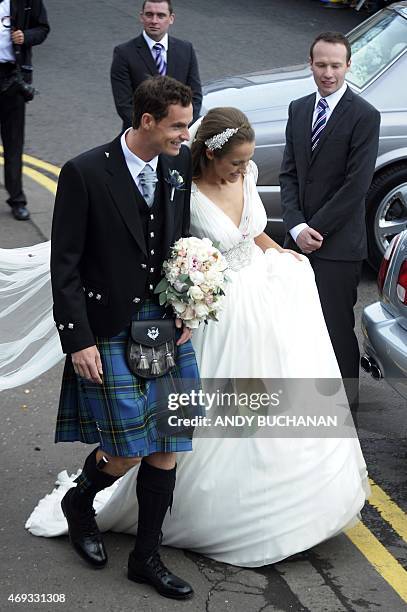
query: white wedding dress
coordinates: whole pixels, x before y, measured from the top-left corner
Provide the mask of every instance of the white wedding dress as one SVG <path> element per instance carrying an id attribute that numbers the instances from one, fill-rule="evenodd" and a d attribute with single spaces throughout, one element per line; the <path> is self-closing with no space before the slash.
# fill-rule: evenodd
<path id="1" fill-rule="evenodd" d="M 201 437 L 203 427 L 197 427 L 193 453 L 177 454 L 177 480 L 172 511 L 168 513 L 163 528 L 163 544 L 192 550 L 217 560 L 240 566 L 253 567 L 273 563 L 314 546 L 344 529 L 355 520 L 364 504 L 368 490 L 366 467 L 357 438 L 351 435 L 341 438 L 267 437 L 213 438 Z M 224 309 L 218 321 L 203 325 L 195 332 L 193 340 L 202 378 L 314 378 L 339 378 L 339 371 L 323 318 L 311 268 L 307 260 L 299 261 L 289 254 L 280 254 L 272 248 L 264 254 L 252 240 L 263 231 L 266 224 L 266 215 L 256 189 L 257 168 L 251 161 L 244 180 L 244 208 L 239 228 L 211 201 L 194 186 L 191 201 L 191 233 L 217 242 L 228 258 L 230 266 Z M 112 487 L 98 494 L 95 501 L 98 523 L 101 529 L 135 534 L 137 529 L 136 466 Z M 35 535 L 50 537 L 66 533 L 67 526 L 58 503 L 75 478 L 62 471 L 58 477 L 58 488 L 41 500 L 25 525 Z"/>

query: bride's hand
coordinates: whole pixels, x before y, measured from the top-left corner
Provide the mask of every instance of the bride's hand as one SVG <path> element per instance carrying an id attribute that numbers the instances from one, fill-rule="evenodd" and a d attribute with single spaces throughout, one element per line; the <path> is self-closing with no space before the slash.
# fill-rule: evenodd
<path id="1" fill-rule="evenodd" d="M 289 249 L 280 248 L 279 251 L 281 253 L 288 253 L 294 256 L 297 260 L 302 261 L 304 261 L 306 258 L 301 254 L 293 250 Z"/>
<path id="2" fill-rule="evenodd" d="M 175 320 L 176 327 L 180 329 L 183 326 L 183 330 L 181 335 L 176 344 L 181 345 L 185 343 L 191 339 L 192 337 L 192 329 L 189 328 L 184 325 L 183 324 L 181 319 L 177 318 Z"/>

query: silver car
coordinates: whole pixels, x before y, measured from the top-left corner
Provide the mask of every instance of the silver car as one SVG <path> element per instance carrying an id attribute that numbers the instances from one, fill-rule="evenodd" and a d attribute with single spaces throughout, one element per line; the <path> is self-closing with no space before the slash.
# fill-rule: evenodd
<path id="1" fill-rule="evenodd" d="M 369 245 L 369 261 L 375 268 L 379 267 L 382 257 L 393 237 L 407 227 L 407 1 L 392 4 L 363 22 L 348 34 L 352 49 L 352 63 L 346 77 L 350 87 L 381 111 L 381 126 L 379 150 L 374 177 L 367 198 L 367 211 L 366 216 Z M 315 91 L 315 84 L 309 68 L 305 65 L 272 70 L 265 72 L 227 78 L 206 85 L 203 107 L 203 113 L 216 106 L 236 106 L 247 114 L 256 132 L 256 149 L 254 158 L 259 168 L 259 191 L 268 215 L 268 232 L 277 239 L 281 239 L 285 232 L 281 216 L 279 174 L 285 142 L 285 129 L 290 101 Z"/>
<path id="2" fill-rule="evenodd" d="M 404 231 L 393 239 L 386 252 L 379 271 L 378 282 L 381 300 L 366 307 L 363 312 L 362 319 L 363 343 L 365 353 L 361 359 L 361 367 L 377 379 L 383 378 L 403 396 L 407 399 L 407 231 Z"/>

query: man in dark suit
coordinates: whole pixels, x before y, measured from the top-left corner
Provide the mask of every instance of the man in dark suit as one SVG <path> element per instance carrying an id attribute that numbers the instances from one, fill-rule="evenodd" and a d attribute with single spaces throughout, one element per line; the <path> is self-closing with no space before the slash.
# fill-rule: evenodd
<path id="1" fill-rule="evenodd" d="M 40 44 L 45 40 L 50 30 L 45 9 L 42 0 L 0 0 L 0 119 L 1 135 L 4 151 L 4 166 L 5 186 L 9 196 L 7 202 L 10 206 L 14 218 L 18 220 L 29 220 L 29 212 L 26 206 L 26 197 L 23 191 L 22 180 L 22 159 L 24 140 L 25 112 L 25 104 L 30 93 L 23 85 L 32 83 L 32 46 Z"/>
<path id="2" fill-rule="evenodd" d="M 51 273 L 54 302 L 54 315 L 63 350 L 67 353 L 57 422 L 56 441 L 78 441 L 100 444 L 87 458 L 81 475 L 62 500 L 62 508 L 67 519 L 71 544 L 79 555 L 94 567 L 104 567 L 108 558 L 94 517 L 93 500 L 97 492 L 109 486 L 133 466 L 140 463 L 137 481 L 137 498 L 139 506 L 138 530 L 135 546 L 129 557 L 128 576 L 133 581 L 150 583 L 161 595 L 183 600 L 194 593 L 190 585 L 170 572 L 163 564 L 158 553 L 162 523 L 170 505 L 175 484 L 175 452 L 192 450 L 191 436 L 162 434 L 157 422 L 155 380 L 146 381 L 131 373 L 125 358 L 131 320 L 161 319 L 167 311 L 158 304 L 154 289 L 161 277 L 162 264 L 174 242 L 189 232 L 189 205 L 192 170 L 190 151 L 181 144 L 189 138 L 188 127 L 192 118 L 191 89 L 169 77 L 155 77 L 143 82 L 135 92 L 133 126 L 112 142 L 82 154 L 66 163 L 59 178 L 52 228 Z M 195 357 L 190 341 L 191 329 L 178 330 L 178 353 L 175 373 L 166 375 L 197 379 L 198 375 Z M 173 189 L 168 180 L 174 171 L 183 181 L 182 189 Z"/>
<path id="3" fill-rule="evenodd" d="M 291 102 L 286 132 L 286 143 L 280 177 L 283 217 L 288 232 L 286 244 L 307 254 L 313 267 L 325 319 L 351 405 L 356 408 L 359 371 L 359 349 L 354 330 L 354 312 L 363 259 L 367 256 L 365 217 L 365 197 L 373 176 L 378 147 L 380 116 L 378 111 L 349 88 L 344 80 L 351 63 L 351 49 L 347 38 L 340 33 L 328 32 L 320 35 L 314 40 L 310 50 L 310 64 L 318 92 Z"/>
<path id="4" fill-rule="evenodd" d="M 198 118 L 201 110 L 202 94 L 197 59 L 191 43 L 167 35 L 169 28 L 174 22 L 174 15 L 171 0 L 144 0 L 140 14 L 140 20 L 144 28 L 142 34 L 131 40 L 118 46 L 114 50 L 111 72 L 111 80 L 113 95 L 117 111 L 123 122 L 123 130 L 130 128 L 133 103 L 133 93 L 139 84 L 148 77 L 157 74 L 170 76 L 189 86 L 193 93 L 193 121 Z"/>

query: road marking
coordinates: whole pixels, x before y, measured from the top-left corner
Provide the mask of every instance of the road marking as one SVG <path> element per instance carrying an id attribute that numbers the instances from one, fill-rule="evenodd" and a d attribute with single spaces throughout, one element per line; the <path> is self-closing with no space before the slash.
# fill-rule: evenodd
<path id="1" fill-rule="evenodd" d="M 57 188 L 57 182 L 38 171 L 23 164 L 23 174 L 29 177 L 55 195 Z M 4 165 L 4 158 L 0 156 L 0 165 Z"/>
<path id="2" fill-rule="evenodd" d="M 27 154 L 23 154 L 22 158 L 24 163 L 26 162 L 37 168 L 40 168 L 46 170 L 57 177 L 59 176 L 61 169 L 57 166 L 45 161 L 38 159 Z M 0 145 L 0 154 L 3 155 L 4 151 L 3 146 Z"/>
<path id="3" fill-rule="evenodd" d="M 31 156 L 23 153 L 23 162 L 27 162 L 35 167 L 40 168 L 46 170 L 58 178 L 61 170 L 59 167 Z"/>
<path id="4" fill-rule="evenodd" d="M 377 510 L 381 516 L 403 540 L 407 543 L 407 516 L 382 488 L 380 488 L 374 481 L 370 480 L 372 493 L 368 500 L 369 504 Z"/>
<path id="5" fill-rule="evenodd" d="M 386 581 L 401 598 L 407 604 L 407 573 L 400 564 L 363 523 L 358 523 L 357 525 L 346 532 L 347 536 L 376 570 Z"/>
<path id="6" fill-rule="evenodd" d="M 356 547 L 376 570 L 407 604 L 407 573 L 400 564 L 363 523 L 358 523 L 356 526 L 346 532 L 347 536 Z M 376 483 L 370 479 L 372 492 L 369 502 L 378 511 L 380 515 L 400 536 L 407 543 L 407 516 Z M 23 173 L 28 176 L 55 195 L 57 186 L 57 182 L 38 171 L 26 165 L 23 165 Z M 35 167 L 40 168 L 58 176 L 60 171 L 58 167 L 28 155 L 23 155 L 23 160 Z M 3 159 L 0 155 L 0 165 L 5 164 Z M 0 154 L 4 151 L 0 145 Z"/>

